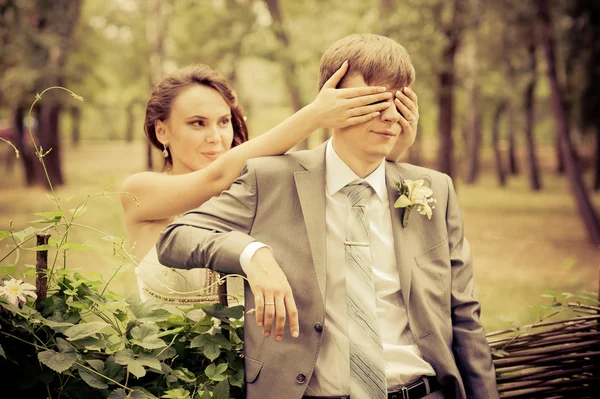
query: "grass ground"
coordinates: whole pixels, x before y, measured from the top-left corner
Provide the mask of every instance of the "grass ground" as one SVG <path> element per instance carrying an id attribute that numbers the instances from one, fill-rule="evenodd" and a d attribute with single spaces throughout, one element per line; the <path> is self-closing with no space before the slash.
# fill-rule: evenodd
<path id="1" fill-rule="evenodd" d="M 540 295 L 547 291 L 580 293 L 585 290 L 598 292 L 600 251 L 588 242 L 584 228 L 577 213 L 566 179 L 548 172 L 552 169 L 551 153 L 543 158 L 545 189 L 540 193 L 533 193 L 528 189 L 524 175 L 510 179 L 507 187 L 499 189 L 493 175 L 484 172 L 477 184 L 470 186 L 456 181 L 465 224 L 465 231 L 473 250 L 477 294 L 481 300 L 483 309 L 482 316 L 487 332 L 511 326 L 506 320 L 513 320 L 520 324 L 536 321 L 538 314 L 531 309 L 531 305 L 548 303 Z M 57 190 L 60 198 L 74 197 L 64 208 L 73 208 L 89 194 L 100 193 L 110 186 L 112 191 L 118 190 L 118 185 L 127 175 L 143 169 L 145 164 L 145 146 L 140 142 L 94 142 L 83 142 L 78 148 L 72 148 L 68 142 L 63 145 L 64 162 L 67 185 Z M 25 228 L 31 220 L 38 219 L 31 213 L 56 210 L 41 188 L 28 189 L 23 187 L 19 164 L 10 173 L 0 164 L 0 230 L 6 229 L 11 219 L 16 229 Z M 117 266 L 112 255 L 111 245 L 102 239 L 100 234 L 78 227 L 72 233 L 70 241 L 98 246 L 93 251 L 76 253 L 69 257 L 69 267 L 80 269 L 84 272 L 100 272 L 107 278 Z M 118 198 L 112 195 L 112 201 L 105 198 L 93 199 L 79 222 L 112 235 L 126 237 Z M 112 289 L 123 294 L 137 292 L 133 267 L 129 264 L 112 284 Z M 19 263 L 34 263 L 33 253 L 24 253 Z M 600 210 L 600 192 L 592 196 L 596 206 Z"/>

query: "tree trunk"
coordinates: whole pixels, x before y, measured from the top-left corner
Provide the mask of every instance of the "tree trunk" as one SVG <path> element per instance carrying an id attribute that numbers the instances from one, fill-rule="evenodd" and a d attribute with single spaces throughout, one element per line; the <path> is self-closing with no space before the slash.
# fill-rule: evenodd
<path id="1" fill-rule="evenodd" d="M 299 88 L 299 81 L 296 70 L 296 66 L 293 60 L 289 36 L 284 26 L 280 8 L 279 0 L 265 0 L 273 22 L 272 27 L 274 33 L 283 50 L 283 55 L 280 59 L 281 68 L 285 85 L 287 90 L 290 102 L 294 112 L 299 111 L 304 105 L 301 98 L 301 94 Z M 305 139 L 294 148 L 300 150 L 308 148 L 308 141 Z"/>
<path id="2" fill-rule="evenodd" d="M 76 148 L 79 144 L 80 140 L 81 108 L 74 106 L 70 108 L 72 124 L 72 145 Z"/>
<path id="3" fill-rule="evenodd" d="M 456 45 L 449 45 L 444 51 L 443 57 L 445 61 L 446 67 L 438 76 L 438 104 L 439 110 L 438 125 L 438 129 L 440 137 L 440 146 L 438 152 L 438 166 L 439 170 L 453 177 L 454 173 L 454 165 L 453 154 L 454 146 L 452 134 L 453 128 L 454 100 L 453 96 L 454 80 L 454 58 L 456 51 Z"/>
<path id="4" fill-rule="evenodd" d="M 534 135 L 535 114 L 534 112 L 535 102 L 534 95 L 538 77 L 536 51 L 536 45 L 531 43 L 528 48 L 531 78 L 527 85 L 524 95 L 525 128 L 525 132 L 527 147 L 527 154 L 529 169 L 529 178 L 530 186 L 533 191 L 538 191 L 542 189 L 541 175 L 536 153 L 536 147 Z"/>
<path id="5" fill-rule="evenodd" d="M 469 102 L 469 106 L 467 114 L 467 122 L 465 131 L 467 135 L 466 141 L 468 153 L 468 171 L 466 181 L 469 184 L 474 184 L 478 178 L 480 162 L 481 130 L 480 95 L 478 73 L 478 67 L 479 31 L 481 11 L 481 5 L 480 0 L 470 0 L 473 12 L 473 38 L 470 44 L 466 49 L 468 54 L 465 58 L 467 59 L 467 69 L 468 73 L 467 86 L 470 95 Z"/>
<path id="6" fill-rule="evenodd" d="M 594 190 L 596 191 L 600 190 L 600 126 L 596 126 L 595 131 L 596 132 L 595 137 L 596 144 L 595 159 L 595 171 Z"/>
<path id="7" fill-rule="evenodd" d="M 146 38 L 150 51 L 149 65 L 150 69 L 150 73 L 148 77 L 149 81 L 150 90 L 161 81 L 164 75 L 163 65 L 165 54 L 164 39 L 166 36 L 168 24 L 168 16 L 162 2 L 159 0 L 146 1 L 147 8 L 146 21 Z M 148 170 L 153 170 L 152 146 L 148 141 L 147 146 L 147 163 L 146 165 Z"/>
<path id="8" fill-rule="evenodd" d="M 26 186 L 31 187 L 35 182 L 35 172 L 36 160 L 35 156 L 31 150 L 31 146 L 27 144 L 29 141 L 29 133 L 24 124 L 25 112 L 24 107 L 20 106 L 14 111 L 13 118 L 13 123 L 15 127 L 16 136 L 16 141 L 15 145 L 19 151 L 23 166 L 25 181 Z"/>
<path id="9" fill-rule="evenodd" d="M 137 103 L 135 100 L 130 102 L 126 108 L 126 123 L 125 138 L 128 143 L 132 142 L 134 137 L 135 124 L 135 120 L 134 107 Z"/>
<path id="10" fill-rule="evenodd" d="M 61 149 L 59 135 L 59 118 L 62 108 L 58 102 L 53 102 L 40 105 L 40 119 L 38 123 L 38 146 L 43 149 L 43 153 L 47 153 L 43 158 L 46 169 L 48 173 L 48 177 L 53 186 L 56 187 L 64 184 L 64 181 L 61 166 Z M 41 185 L 47 187 L 48 183 L 46 176 L 44 172 L 37 174 L 37 182 Z"/>
<path id="11" fill-rule="evenodd" d="M 454 161 L 453 156 L 454 146 L 452 133 L 453 129 L 454 105 L 455 63 L 455 57 L 460 43 L 460 39 L 464 28 L 462 20 L 465 12 L 465 0 L 454 0 L 452 14 L 452 21 L 449 26 L 443 27 L 445 34 L 445 43 L 442 50 L 441 62 L 443 66 L 441 71 L 438 75 L 438 105 L 439 109 L 438 124 L 438 130 L 440 137 L 440 146 L 438 150 L 438 169 L 452 177 L 454 176 Z"/>
<path id="12" fill-rule="evenodd" d="M 583 182 L 579 165 L 574 156 L 572 145 L 569 135 L 569 126 L 567 122 L 567 118 L 563 94 L 559 85 L 556 69 L 555 40 L 553 34 L 549 0 L 537 0 L 538 8 L 538 16 L 541 22 L 543 30 L 543 44 L 547 66 L 547 73 L 551 86 L 553 111 L 560 139 L 560 145 L 563 154 L 565 170 L 572 189 L 579 213 L 586 228 L 590 239 L 595 246 L 600 245 L 600 221 L 593 207 Z"/>
<path id="13" fill-rule="evenodd" d="M 502 158 L 502 152 L 499 146 L 499 139 L 500 121 L 502 116 L 506 110 L 507 104 L 504 100 L 499 104 L 498 104 L 494 113 L 492 127 L 492 145 L 495 159 L 496 169 L 499 185 L 503 188 L 506 184 L 506 174 L 503 163 Z"/>
<path id="14" fill-rule="evenodd" d="M 556 131 L 555 136 L 555 145 L 557 161 L 557 168 L 556 170 L 557 174 L 562 175 L 565 173 L 565 162 L 562 148 L 561 147 L 561 143 L 560 132 Z"/>
<path id="15" fill-rule="evenodd" d="M 508 146 L 509 144 L 508 152 L 509 170 L 511 175 L 516 176 L 520 174 L 519 167 L 517 157 L 516 140 L 515 127 L 516 129 L 515 117 L 515 113 L 514 106 L 509 105 L 508 110 L 507 131 L 508 129 Z"/>

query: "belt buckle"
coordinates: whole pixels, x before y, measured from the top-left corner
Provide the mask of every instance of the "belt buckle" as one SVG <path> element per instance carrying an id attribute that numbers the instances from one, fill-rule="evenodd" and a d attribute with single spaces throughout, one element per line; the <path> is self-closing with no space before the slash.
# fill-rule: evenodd
<path id="1" fill-rule="evenodd" d="M 403 386 L 401 387 L 402 399 L 410 399 L 409 397 L 408 388 L 405 386 Z"/>

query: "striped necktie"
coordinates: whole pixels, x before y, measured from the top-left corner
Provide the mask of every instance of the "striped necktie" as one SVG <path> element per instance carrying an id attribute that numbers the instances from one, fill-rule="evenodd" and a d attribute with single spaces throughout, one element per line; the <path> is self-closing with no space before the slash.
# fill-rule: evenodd
<path id="1" fill-rule="evenodd" d="M 352 399 L 387 399 L 387 384 L 383 351 L 376 311 L 376 300 L 369 245 L 369 222 L 367 218 L 365 209 L 367 201 L 373 195 L 373 189 L 366 182 L 359 184 L 349 184 L 343 188 L 351 204 L 351 210 L 347 220 L 345 245 L 346 273 L 346 295 L 348 318 L 349 351 L 350 359 L 350 395 Z"/>

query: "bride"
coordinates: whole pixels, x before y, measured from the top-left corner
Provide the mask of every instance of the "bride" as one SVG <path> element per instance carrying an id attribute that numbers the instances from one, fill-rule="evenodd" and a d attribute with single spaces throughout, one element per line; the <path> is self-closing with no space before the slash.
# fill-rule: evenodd
<path id="1" fill-rule="evenodd" d="M 157 258 L 155 247 L 160 231 L 181 214 L 197 207 L 228 188 L 240 174 L 246 161 L 255 157 L 283 154 L 320 127 L 344 127 L 365 122 L 373 118 L 389 105 L 387 101 L 392 95 L 380 87 L 335 89 L 349 67 L 346 61 L 324 86 L 314 101 L 271 130 L 249 141 L 244 116 L 235 93 L 223 77 L 206 65 L 191 65 L 168 76 L 154 88 L 146 107 L 145 132 L 149 141 L 163 153 L 165 164 L 162 172 L 141 172 L 128 177 L 123 183 L 121 199 L 125 222 L 133 254 L 139 262 L 136 272 L 141 299 L 155 298 L 178 305 L 196 302 L 217 302 L 216 289 L 207 289 L 219 278 L 209 269 L 178 270 L 162 266 Z"/>

